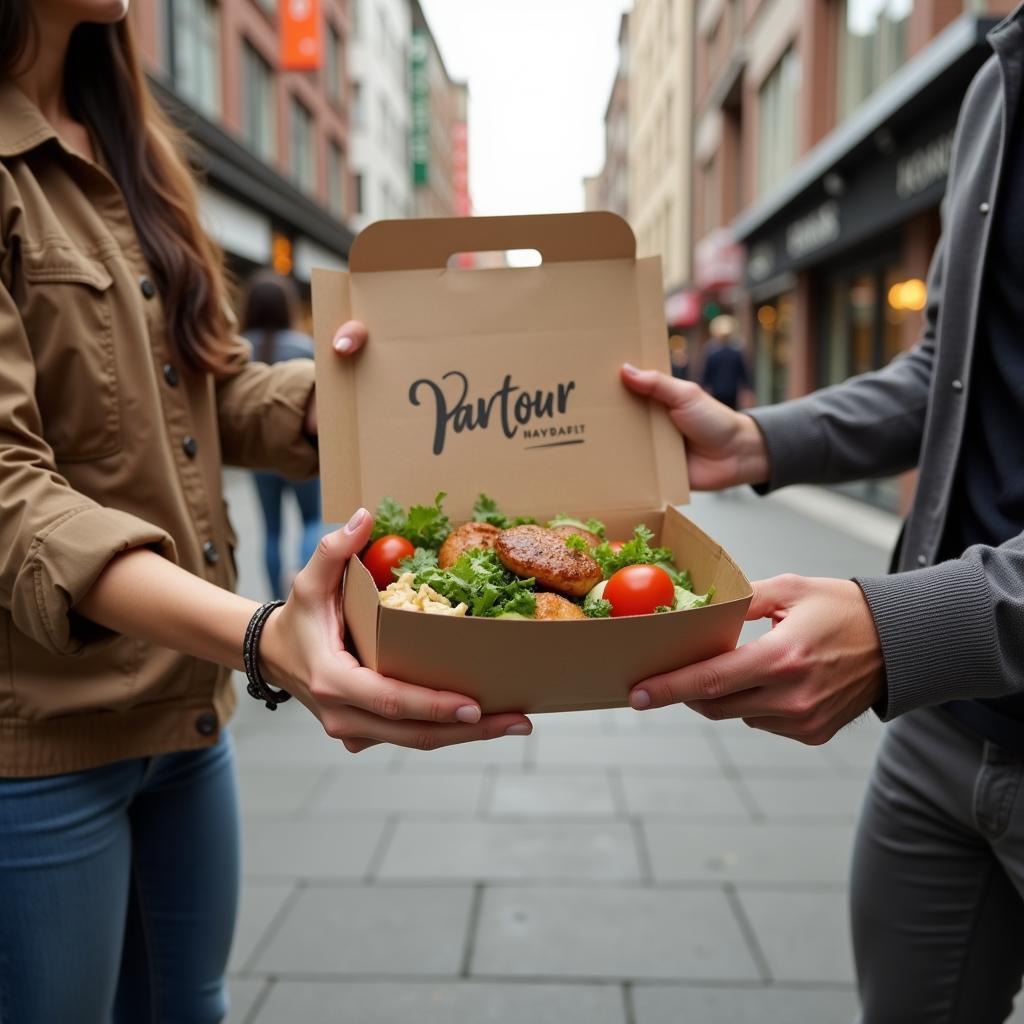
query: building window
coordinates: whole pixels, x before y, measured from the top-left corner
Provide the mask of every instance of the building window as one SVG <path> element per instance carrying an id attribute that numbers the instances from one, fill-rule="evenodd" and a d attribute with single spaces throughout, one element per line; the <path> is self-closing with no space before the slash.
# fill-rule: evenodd
<path id="1" fill-rule="evenodd" d="M 365 103 L 362 85 L 359 81 L 353 81 L 351 87 L 351 101 L 352 117 L 353 123 L 356 128 L 363 128 L 365 125 Z"/>
<path id="2" fill-rule="evenodd" d="M 365 212 L 364 205 L 364 180 L 362 174 L 355 174 L 353 179 L 354 189 L 354 196 L 355 214 L 360 215 Z"/>
<path id="3" fill-rule="evenodd" d="M 216 116 L 220 111 L 219 16 L 217 5 L 211 0 L 170 0 L 167 7 L 168 19 L 169 64 L 176 90 L 182 97 L 191 102 L 204 114 Z"/>
<path id="4" fill-rule="evenodd" d="M 250 148 L 265 160 L 272 161 L 277 152 L 276 107 L 272 72 L 269 65 L 247 41 L 242 43 L 242 71 L 243 137 Z"/>
<path id="5" fill-rule="evenodd" d="M 791 47 L 765 80 L 759 91 L 758 153 L 757 177 L 759 194 L 763 194 L 780 182 L 797 160 L 797 108 L 799 84 L 799 58 Z"/>
<path id="6" fill-rule="evenodd" d="M 327 159 L 328 193 L 328 203 L 330 211 L 341 220 L 345 215 L 344 203 L 346 169 L 343 149 L 335 142 L 328 142 Z"/>
<path id="7" fill-rule="evenodd" d="M 326 93 L 329 100 L 336 105 L 340 105 L 343 95 L 343 53 L 341 37 L 330 23 L 327 28 L 324 66 Z"/>
<path id="8" fill-rule="evenodd" d="M 838 101 L 838 119 L 842 120 L 881 85 L 904 63 L 907 43 L 907 31 L 913 0 L 842 0 L 840 26 Z"/>
<path id="9" fill-rule="evenodd" d="M 277 0 L 256 0 L 257 4 L 262 8 L 270 15 L 275 15 L 277 12 L 278 4 Z"/>
<path id="10" fill-rule="evenodd" d="M 314 192 L 315 186 L 314 153 L 313 149 L 314 129 L 313 116 L 299 100 L 291 97 L 290 128 L 291 176 L 296 185 L 309 192 Z"/>

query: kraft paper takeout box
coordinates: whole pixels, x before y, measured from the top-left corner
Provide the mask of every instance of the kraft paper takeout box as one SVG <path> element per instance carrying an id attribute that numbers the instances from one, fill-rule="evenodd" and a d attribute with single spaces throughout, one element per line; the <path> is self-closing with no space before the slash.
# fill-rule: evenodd
<path id="1" fill-rule="evenodd" d="M 429 504 L 440 490 L 453 524 L 471 519 L 475 498 L 486 491 L 507 515 L 532 515 L 543 521 L 559 513 L 605 520 L 611 538 L 631 536 L 633 525 L 644 521 L 690 573 L 698 593 L 716 587 L 712 605 L 682 613 L 599 620 L 547 622 L 441 617 L 381 607 L 372 577 L 357 558 L 350 563 L 343 589 L 343 615 L 361 661 L 386 675 L 475 697 L 486 711 L 562 711 L 625 705 L 630 685 L 652 674 L 710 657 L 735 646 L 751 596 L 750 583 L 725 551 L 673 507 L 689 498 L 684 446 L 662 407 L 630 394 L 619 381 L 622 362 L 669 371 L 659 258 L 636 259 L 633 231 L 612 213 L 378 222 L 359 234 L 352 247 L 349 273 L 315 269 L 312 278 L 322 490 L 326 521 L 345 521 L 360 504 L 373 510 L 384 495 L 403 504 Z M 539 250 L 544 262 L 533 268 L 451 269 L 448 261 L 456 253 L 528 248 Z M 331 349 L 335 329 L 352 317 L 367 323 L 371 341 L 356 358 L 340 358 Z"/>

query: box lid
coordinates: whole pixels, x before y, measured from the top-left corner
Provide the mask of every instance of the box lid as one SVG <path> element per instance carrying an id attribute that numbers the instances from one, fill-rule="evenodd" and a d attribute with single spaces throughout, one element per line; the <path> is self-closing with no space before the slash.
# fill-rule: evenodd
<path id="1" fill-rule="evenodd" d="M 684 443 L 661 407 L 631 394 L 620 382 L 619 367 L 625 361 L 670 372 L 659 259 L 636 259 L 634 234 L 624 220 L 608 212 L 523 217 L 380 221 L 360 233 L 352 248 L 349 273 L 315 269 L 313 287 L 322 486 L 326 519 L 340 522 L 359 504 L 372 508 L 386 494 L 404 504 L 428 502 L 438 490 L 449 493 L 445 505 L 454 520 L 469 518 L 478 493 L 487 492 L 507 513 L 548 517 L 559 512 L 596 517 L 611 511 L 646 510 L 688 501 Z M 542 265 L 528 268 L 454 269 L 447 265 L 455 253 L 533 248 L 542 253 Z M 339 358 L 331 346 L 336 327 L 351 317 L 367 323 L 371 341 L 355 358 Z"/>

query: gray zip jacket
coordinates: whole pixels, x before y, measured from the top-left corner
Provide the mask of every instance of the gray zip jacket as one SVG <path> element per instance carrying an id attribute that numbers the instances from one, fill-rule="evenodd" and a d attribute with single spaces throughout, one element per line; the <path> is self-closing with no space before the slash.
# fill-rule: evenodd
<path id="1" fill-rule="evenodd" d="M 887 677 L 887 696 L 877 711 L 885 721 L 921 706 L 966 698 L 997 698 L 1024 691 L 1024 533 L 997 547 L 973 546 L 956 560 L 934 564 L 943 533 L 964 432 L 983 275 L 1010 120 L 1020 95 L 1024 53 L 1024 9 L 1022 5 L 987 36 L 995 53 L 974 78 L 960 112 L 944 206 L 943 231 L 929 274 L 925 329 L 918 345 L 886 367 L 791 402 L 750 411 L 765 437 L 772 467 L 766 490 L 798 482 L 823 483 L 894 474 L 918 466 L 920 471 L 915 501 L 907 522 L 894 576 L 858 578 L 880 635 Z M 1021 437 L 1007 437 L 1006 444 L 1022 444 Z"/>

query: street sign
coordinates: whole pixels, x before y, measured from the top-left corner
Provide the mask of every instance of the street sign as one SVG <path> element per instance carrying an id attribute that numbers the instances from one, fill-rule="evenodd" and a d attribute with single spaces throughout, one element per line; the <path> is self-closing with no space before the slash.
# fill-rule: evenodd
<path id="1" fill-rule="evenodd" d="M 281 69 L 286 70 L 316 70 L 322 61 L 320 0 L 283 0 L 280 13 L 281 33 Z"/>

